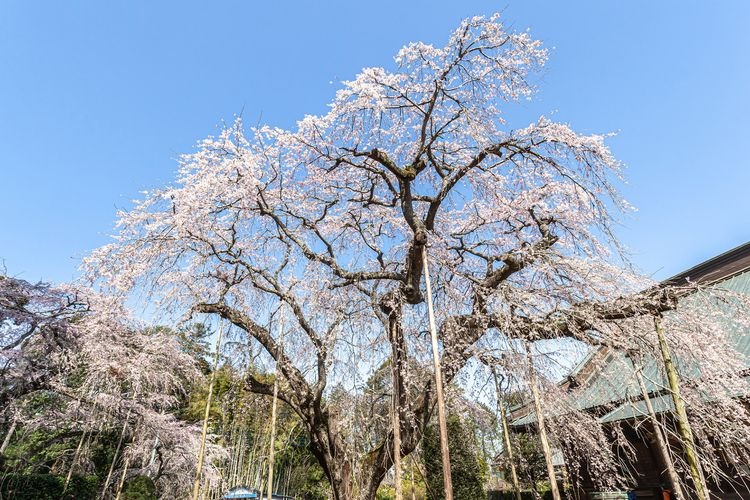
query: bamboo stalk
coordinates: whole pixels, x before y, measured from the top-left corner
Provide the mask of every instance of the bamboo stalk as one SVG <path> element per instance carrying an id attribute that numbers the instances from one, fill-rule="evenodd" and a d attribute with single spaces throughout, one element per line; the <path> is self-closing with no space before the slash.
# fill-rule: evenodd
<path id="1" fill-rule="evenodd" d="M 121 479 L 118 486 L 115 500 L 119 500 L 121 495 L 122 489 L 123 488 L 126 477 L 127 472 L 129 465 L 129 458 L 126 460 Z"/>
<path id="2" fill-rule="evenodd" d="M 515 465 L 513 452 L 510 439 L 509 427 L 505 411 L 502 390 L 497 374 L 496 367 L 492 366 L 491 368 L 495 383 L 497 398 L 497 405 L 501 420 L 505 447 L 507 452 L 510 465 L 512 482 L 515 494 L 516 500 L 521 500 L 521 491 Z"/>
<path id="3" fill-rule="evenodd" d="M 692 430 L 687 415 L 684 402 L 680 393 L 679 380 L 675 364 L 672 359 L 660 316 L 654 316 L 654 324 L 658 339 L 659 346 L 677 418 L 678 429 L 680 434 L 684 450 L 695 487 L 698 500 L 708 500 L 709 492 L 704 480 L 701 466 L 697 454 Z"/>
<path id="4" fill-rule="evenodd" d="M 525 351 L 529 363 L 530 375 L 530 382 L 535 408 L 538 429 L 547 468 L 551 492 L 554 500 L 561 500 L 560 493 L 558 487 L 552 459 L 552 453 L 547 434 L 546 427 L 541 405 L 541 399 L 538 386 L 536 374 L 528 347 L 526 346 Z"/>
<path id="5" fill-rule="evenodd" d="M 85 427 L 80 439 L 74 454 L 71 465 L 65 480 L 63 491 L 61 496 L 64 496 L 66 492 L 68 487 L 81 450 L 86 437 L 87 431 Z"/>
<path id="6" fill-rule="evenodd" d="M 105 482 L 104 480 L 103 488 L 101 493 L 100 498 L 104 498 L 110 481 L 114 470 L 115 464 L 121 448 L 130 415 L 135 404 L 136 393 L 134 391 L 133 395 L 133 399 L 126 415 L 121 432 L 115 452 L 113 456 L 111 464 Z"/>
<path id="7" fill-rule="evenodd" d="M 207 434 L 209 416 L 216 370 L 218 366 L 218 362 L 223 331 L 223 324 L 220 319 L 219 326 L 219 334 L 217 340 L 212 370 L 209 382 L 209 387 L 204 415 L 201 439 L 196 473 L 193 491 L 193 500 L 198 500 L 200 489 L 200 478 L 204 459 L 206 438 Z"/>
<path id="8" fill-rule="evenodd" d="M 436 396 L 437 400 L 442 464 L 445 496 L 445 500 L 453 500 L 453 492 L 450 461 L 445 403 L 443 391 L 443 384 L 436 325 L 435 320 L 426 246 L 422 246 L 422 254 L 427 300 L 429 324 L 430 328 L 433 360 L 435 374 Z"/>
<path id="9" fill-rule="evenodd" d="M 641 390 L 642 396 L 647 408 L 652 425 L 654 429 L 654 434 L 663 460 L 666 466 L 672 487 L 677 497 L 682 500 L 686 498 L 683 494 L 679 478 L 670 455 L 667 443 L 663 435 L 654 409 L 642 376 L 642 367 L 639 363 L 635 370 L 635 374 Z"/>
<path id="10" fill-rule="evenodd" d="M 277 410 L 278 388 L 278 381 L 279 373 L 277 360 L 275 367 L 272 404 L 271 427 L 271 433 L 269 447 L 268 481 L 267 490 L 267 500 L 272 500 L 273 488 L 273 483 L 275 460 L 275 441 L 277 429 Z M 284 326 L 283 303 L 279 308 L 279 349 L 283 343 Z"/>

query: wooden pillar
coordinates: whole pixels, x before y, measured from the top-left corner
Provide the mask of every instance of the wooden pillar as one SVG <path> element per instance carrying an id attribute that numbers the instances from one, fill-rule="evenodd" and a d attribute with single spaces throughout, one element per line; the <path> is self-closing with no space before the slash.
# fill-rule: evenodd
<path id="1" fill-rule="evenodd" d="M 654 434 L 664 463 L 665 463 L 673 490 L 679 500 L 687 500 L 683 494 L 679 477 L 674 467 L 667 442 L 662 432 L 654 409 L 642 376 L 642 366 L 639 364 L 635 366 L 635 374 L 654 430 Z"/>
<path id="2" fill-rule="evenodd" d="M 201 439 L 197 467 L 192 496 L 193 500 L 198 500 L 200 489 L 200 479 L 204 458 L 209 416 L 214 383 L 215 379 L 215 374 L 218 367 L 218 362 L 223 331 L 223 323 L 219 319 L 219 332 L 217 340 L 213 363 L 213 367 L 209 382 L 209 387 L 204 415 Z"/>
<path id="3" fill-rule="evenodd" d="M 498 379 L 496 367 L 492 366 L 491 368 L 494 379 L 496 391 L 498 412 L 500 416 L 502 427 L 505 447 L 508 457 L 510 465 L 512 482 L 514 489 L 516 500 L 521 500 L 521 493 L 520 486 L 516 470 L 513 451 L 510 439 L 509 428 L 505 411 L 502 390 L 499 379 Z"/>
<path id="4" fill-rule="evenodd" d="M 131 412 L 135 404 L 136 394 L 134 391 L 132 398 L 132 401 L 125 418 L 117 446 L 111 462 L 107 477 L 106 476 L 101 494 L 99 498 L 101 499 L 105 498 L 108 486 L 112 477 L 116 461 L 120 452 L 124 438 Z"/>
<path id="5" fill-rule="evenodd" d="M 18 419 L 15 415 L 10 427 L 0 447 L 0 456 L 4 453 L 11 440 L 14 433 L 17 427 Z"/>
<path id="6" fill-rule="evenodd" d="M 392 409 L 393 445 L 394 469 L 395 495 L 395 500 L 403 500 L 402 481 L 401 444 L 400 421 L 401 423 L 400 412 L 400 394 L 399 385 L 400 381 L 399 364 L 398 342 L 392 341 L 392 376 L 393 380 Z"/>
<path id="7" fill-rule="evenodd" d="M 453 500 L 453 493 L 448 440 L 447 423 L 440 358 L 436 325 L 433 304 L 426 246 L 422 246 L 422 253 L 423 265 L 427 298 L 428 314 L 431 337 L 431 342 L 434 368 L 440 437 L 441 452 L 445 498 L 447 500 Z"/>
<path id="8" fill-rule="evenodd" d="M 698 500 L 708 500 L 709 494 L 703 475 L 696 449 L 692 430 L 687 415 L 684 402 L 680 393 L 679 380 L 675 364 L 672 359 L 660 316 L 654 316 L 654 323 L 660 350 L 677 418 L 678 429 L 696 491 Z"/>
<path id="9" fill-rule="evenodd" d="M 272 500 L 274 471 L 275 463 L 275 441 L 277 430 L 277 416 L 278 384 L 278 378 L 280 373 L 278 367 L 278 359 L 275 366 L 272 406 L 271 425 L 271 432 L 269 448 L 268 478 L 267 493 L 267 500 Z M 281 350 L 283 343 L 284 328 L 283 303 L 279 308 L 279 349 Z"/>
<path id="10" fill-rule="evenodd" d="M 561 500 L 560 493 L 558 487 L 552 459 L 552 452 L 547 435 L 545 421 L 542 409 L 541 402 L 536 373 L 527 343 L 526 342 L 525 349 L 527 359 L 529 363 L 530 383 L 532 394 L 534 401 L 538 430 L 548 472 L 551 492 L 554 500 Z"/>
<path id="11" fill-rule="evenodd" d="M 87 428 L 84 428 L 80 439 L 74 454 L 71 465 L 65 480 L 62 495 L 63 497 L 66 492 L 68 487 L 78 460 L 79 456 L 81 450 L 87 434 Z"/>

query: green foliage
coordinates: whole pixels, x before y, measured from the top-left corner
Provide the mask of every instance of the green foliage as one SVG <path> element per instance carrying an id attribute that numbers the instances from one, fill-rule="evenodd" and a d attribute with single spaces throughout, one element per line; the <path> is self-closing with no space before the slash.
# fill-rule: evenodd
<path id="1" fill-rule="evenodd" d="M 298 417 L 282 406 L 279 413 L 278 426 L 280 432 L 276 442 L 277 453 L 275 459 L 277 474 L 284 472 L 290 476 L 289 486 L 291 491 L 307 494 L 306 498 L 320 500 L 328 498 L 329 489 L 328 482 L 320 465 L 308 450 L 308 441 L 307 436 L 302 427 L 298 423 Z"/>
<path id="2" fill-rule="evenodd" d="M 204 323 L 193 323 L 176 331 L 176 336 L 179 344 L 182 351 L 190 355 L 197 361 L 202 372 L 206 375 L 210 373 L 211 367 L 208 361 L 210 355 L 211 349 L 207 340 L 213 333 Z"/>
<path id="3" fill-rule="evenodd" d="M 153 500 L 157 499 L 156 487 L 153 481 L 148 476 L 139 475 L 127 480 L 123 488 L 120 499 L 125 500 Z"/>
<path id="4" fill-rule="evenodd" d="M 541 480 L 546 480 L 548 474 L 544 454 L 538 434 L 532 433 L 515 433 L 512 440 L 515 449 L 517 470 L 519 480 L 529 487 L 535 486 Z"/>
<path id="5" fill-rule="evenodd" d="M 99 479 L 95 476 L 73 476 L 63 496 L 65 477 L 48 474 L 11 474 L 3 475 L 0 491 L 2 498 L 10 498 L 17 500 L 86 500 L 97 498 Z"/>
<path id="6" fill-rule="evenodd" d="M 252 448 L 266 450 L 270 429 L 271 397 L 250 393 L 245 386 L 245 375 L 230 365 L 224 365 L 216 370 L 212 398 L 209 413 L 209 426 L 212 432 L 218 436 L 218 442 L 239 453 L 249 453 Z M 275 478 L 285 478 L 283 483 L 288 485 L 290 491 L 306 495 L 308 499 L 322 500 L 328 497 L 330 487 L 321 467 L 308 448 L 309 440 L 298 416 L 280 400 L 278 406 L 275 466 Z M 185 406 L 179 413 L 184 420 L 198 422 L 203 420 L 208 392 L 209 378 L 207 377 L 192 388 Z M 262 382 L 272 384 L 274 379 L 270 373 L 254 372 L 253 376 Z M 244 451 L 237 448 L 237 439 L 242 435 Z"/>
<path id="7" fill-rule="evenodd" d="M 376 493 L 376 500 L 393 500 L 395 497 L 395 490 L 393 487 L 385 485 L 381 485 L 378 489 Z"/>
<path id="8" fill-rule="evenodd" d="M 485 497 L 484 487 L 487 471 L 487 466 L 482 457 L 476 436 L 472 428 L 468 422 L 462 422 L 458 416 L 452 415 L 448 419 L 448 440 L 451 462 L 451 473 L 454 497 L 462 499 L 480 499 Z M 427 500 L 444 500 L 443 478 L 438 425 L 431 425 L 426 428 L 422 444 L 424 464 L 427 478 Z"/>

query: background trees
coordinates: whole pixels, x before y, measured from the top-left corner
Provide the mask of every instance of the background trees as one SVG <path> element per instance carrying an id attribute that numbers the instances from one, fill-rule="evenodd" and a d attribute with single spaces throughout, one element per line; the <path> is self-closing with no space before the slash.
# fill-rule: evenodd
<path id="1" fill-rule="evenodd" d="M 4 424 L 2 455 L 4 471 L 16 474 L 3 480 L 4 491 L 34 491 L 29 481 L 49 480 L 52 488 L 60 488 L 58 495 L 82 481 L 81 476 L 88 476 L 88 487 L 77 490 L 81 496 L 86 488 L 101 491 L 117 491 L 128 477 L 142 476 L 155 485 L 159 493 L 168 495 L 181 491 L 181 486 L 192 474 L 198 434 L 196 428 L 176 418 L 173 412 L 183 400 L 192 380 L 200 376 L 194 359 L 179 347 L 176 336 L 169 329 L 146 329 L 133 320 L 119 302 L 84 289 L 33 284 L 4 275 L 0 279 L 0 310 L 3 338 L 0 392 L 4 403 L 1 414 Z M 41 479 L 37 473 L 52 474 Z M 211 448 L 212 456 L 219 450 Z"/>
<path id="2" fill-rule="evenodd" d="M 488 465 L 483 457 L 473 429 L 473 422 L 463 419 L 457 415 L 451 415 L 448 420 L 449 441 L 454 494 L 456 498 L 482 498 L 486 495 L 485 488 Z M 441 458 L 438 432 L 435 425 L 426 428 L 422 443 L 422 453 L 427 483 L 426 490 L 428 499 L 444 499 Z"/>

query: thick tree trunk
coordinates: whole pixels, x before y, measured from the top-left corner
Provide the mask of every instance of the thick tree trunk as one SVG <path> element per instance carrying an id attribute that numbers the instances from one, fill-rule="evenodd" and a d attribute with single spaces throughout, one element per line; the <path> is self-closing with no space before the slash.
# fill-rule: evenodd
<path id="1" fill-rule="evenodd" d="M 315 455 L 325 474 L 330 483 L 332 498 L 334 500 L 351 500 L 353 497 L 354 486 L 353 481 L 351 464 L 346 456 L 338 451 L 334 443 L 329 442 L 330 431 L 329 433 L 326 425 L 313 433 L 314 439 L 310 444 L 310 450 Z"/>

